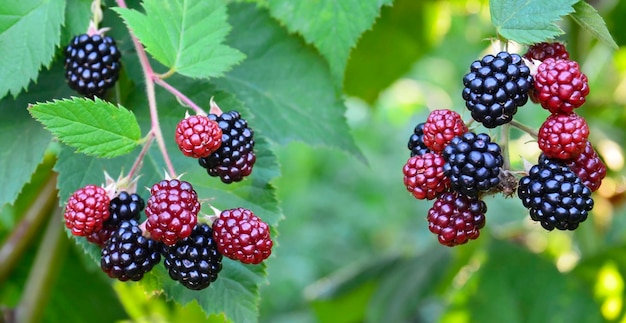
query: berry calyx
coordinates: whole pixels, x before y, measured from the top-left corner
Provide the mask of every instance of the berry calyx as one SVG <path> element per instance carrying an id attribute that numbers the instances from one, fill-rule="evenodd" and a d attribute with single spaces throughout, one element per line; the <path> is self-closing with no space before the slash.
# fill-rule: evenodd
<path id="1" fill-rule="evenodd" d="M 211 176 L 216 177 L 220 177 L 221 181 L 228 184 L 234 182 L 239 182 L 251 174 L 256 158 L 253 150 L 255 142 L 252 129 L 248 127 L 247 121 L 236 111 L 231 111 L 218 116 L 214 114 L 209 114 L 209 118 L 217 123 L 222 131 L 221 144 L 219 148 L 208 156 L 199 159 L 200 166 L 207 169 L 207 173 Z"/>
<path id="2" fill-rule="evenodd" d="M 217 150 L 220 146 L 222 141 L 222 130 L 217 123 L 206 116 L 200 115 L 193 115 L 185 118 L 178 123 L 175 134 L 175 140 L 182 153 L 186 156 L 196 158 L 206 157 Z"/>
<path id="3" fill-rule="evenodd" d="M 428 212 L 427 218 L 429 225 L 429 230 L 433 233 L 438 235 L 438 240 L 440 244 L 450 247 L 467 243 L 470 240 L 477 239 L 480 233 L 479 230 L 483 228 L 485 224 L 485 214 L 487 210 L 486 204 L 481 199 L 472 198 L 457 192 L 447 192 L 438 197 Z"/>
<path id="4" fill-rule="evenodd" d="M 589 89 L 587 76 L 581 72 L 577 62 L 565 59 L 561 59 L 547 58 L 538 66 L 537 73 L 534 78 L 535 97 L 542 107 L 548 110 L 552 113 L 571 113 L 574 109 L 579 107 L 585 103 L 586 97 L 589 93 Z"/>
<path id="5" fill-rule="evenodd" d="M 213 223 L 213 236 L 217 243 L 218 251 L 225 256 L 231 259 L 240 261 L 247 264 L 258 264 L 270 256 L 273 243 L 270 236 L 269 226 L 258 217 L 250 210 L 243 208 L 236 208 L 222 211 L 219 217 Z"/>
<path id="6" fill-rule="evenodd" d="M 573 113 L 569 114 L 554 114 L 549 116 L 539 129 L 538 138 L 538 145 L 542 152 L 549 158 L 567 161 L 577 158 L 585 149 L 589 134 L 589 129 L 585 119 Z"/>
<path id="7" fill-rule="evenodd" d="M 601 185 L 602 181 L 606 175 L 607 170 L 605 165 L 600 158 L 590 142 L 588 141 L 582 153 L 574 160 L 568 163 L 567 166 L 582 180 L 583 184 L 589 188 L 593 192 L 597 190 Z"/>
<path id="8" fill-rule="evenodd" d="M 425 123 L 418 123 L 414 129 L 414 133 L 410 137 L 407 146 L 411 153 L 411 157 L 418 155 L 422 155 L 431 151 L 424 143 L 423 139 L 424 135 L 424 129 Z"/>
<path id="9" fill-rule="evenodd" d="M 473 119 L 481 123 L 488 128 L 493 128 L 510 122 L 516 113 L 518 108 L 524 105 L 528 100 L 528 93 L 532 86 L 533 80 L 529 69 L 518 54 L 513 54 L 506 52 L 500 52 L 494 56 L 489 54 L 471 64 L 469 73 L 464 76 L 463 80 L 464 88 L 461 96 L 466 102 L 466 106 L 470 111 Z"/>
<path id="10" fill-rule="evenodd" d="M 122 221 L 119 227 L 111 236 L 102 249 L 101 254 L 101 260 L 100 264 L 102 269 L 109 277 L 124 281 L 130 280 L 137 281 L 143 278 L 144 274 L 151 270 L 161 260 L 160 249 L 158 243 L 151 239 L 144 237 L 137 221 L 132 219 L 127 221 Z"/>
<path id="11" fill-rule="evenodd" d="M 109 36 L 81 34 L 74 37 L 65 48 L 65 72 L 66 80 L 69 86 L 78 92 L 89 97 L 102 96 L 108 88 L 113 87 L 118 78 L 121 67 L 120 59 L 121 55 L 114 40 Z"/>
<path id="12" fill-rule="evenodd" d="M 432 150 L 434 152 L 442 152 L 446 145 L 455 137 L 468 131 L 467 127 L 458 113 L 454 111 L 446 109 L 439 109 L 431 112 L 426 121 L 423 130 L 423 139 L 425 146 Z"/>
<path id="13" fill-rule="evenodd" d="M 162 253 L 164 260 L 164 265 L 168 272 L 171 278 L 179 282 L 188 289 L 195 290 L 200 290 L 206 288 L 217 279 L 218 275 L 222 268 L 222 256 L 217 249 L 217 244 L 213 238 L 213 229 L 207 224 L 198 224 L 194 229 L 191 235 L 171 246 L 163 245 L 162 249 Z"/>
<path id="14" fill-rule="evenodd" d="M 420 199 L 433 199 L 442 193 L 449 190 L 450 186 L 450 180 L 444 174 L 443 167 L 445 163 L 444 159 L 440 154 L 432 153 L 426 153 L 424 154 L 411 157 L 403 167 L 404 183 L 408 191 L 412 193 L 415 198 Z"/>
<path id="15" fill-rule="evenodd" d="M 88 236 L 102 229 L 103 223 L 110 217 L 109 206 L 110 200 L 105 190 L 101 187 L 94 185 L 88 185 L 79 189 L 72 194 L 68 200 L 65 209 L 64 216 L 66 227 L 70 230 L 73 235 L 82 236 Z"/>
<path id="16" fill-rule="evenodd" d="M 529 60 L 533 60 L 543 61 L 548 58 L 559 59 L 569 59 L 569 54 L 565 47 L 565 45 L 559 42 L 542 42 L 530 46 L 523 57 Z"/>
<path id="17" fill-rule="evenodd" d="M 164 180 L 153 185 L 150 191 L 151 194 L 148 200 L 145 212 L 147 216 L 146 229 L 149 232 L 152 239 L 162 242 L 167 245 L 173 245 L 179 240 L 186 238 L 190 235 L 197 222 L 197 215 L 201 208 L 196 192 L 190 183 L 176 179 L 171 180 Z"/>

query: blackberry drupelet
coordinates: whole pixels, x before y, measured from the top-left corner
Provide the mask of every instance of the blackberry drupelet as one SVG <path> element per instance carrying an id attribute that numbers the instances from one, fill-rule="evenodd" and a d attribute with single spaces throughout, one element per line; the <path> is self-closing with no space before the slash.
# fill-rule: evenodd
<path id="1" fill-rule="evenodd" d="M 444 173 L 450 180 L 452 189 L 472 197 L 478 196 L 479 192 L 488 190 L 498 185 L 500 181 L 499 177 L 500 169 L 503 164 L 503 159 L 499 145 L 491 142 L 489 135 L 483 133 L 479 134 L 468 132 L 461 136 L 455 137 L 444 150 L 443 155 L 446 162 L 444 165 Z"/>
<path id="2" fill-rule="evenodd" d="M 160 251 L 160 245 L 154 240 L 144 237 L 137 221 L 133 219 L 126 221 L 122 221 L 119 227 L 111 236 L 102 249 L 101 254 L 101 269 L 112 278 L 116 278 L 121 281 L 125 281 L 129 280 L 138 281 L 159 262 L 161 258 Z"/>
<path id="3" fill-rule="evenodd" d="M 418 155 L 422 155 L 431 151 L 424 143 L 423 139 L 424 135 L 424 127 L 425 123 L 418 123 L 414 129 L 414 132 L 409 139 L 408 144 L 408 148 L 411 152 L 411 157 Z"/>
<path id="4" fill-rule="evenodd" d="M 532 166 L 528 174 L 520 179 L 518 189 L 518 196 L 522 201 L 523 205 L 530 210 L 531 219 L 539 222 L 543 228 L 550 231 L 555 228 L 561 230 L 575 230 L 581 222 L 585 221 L 594 204 L 591 194 L 591 190 L 585 186 L 579 177 L 564 164 L 548 158 L 542 154 L 537 165 Z"/>
<path id="5" fill-rule="evenodd" d="M 213 232 L 211 227 L 207 224 L 198 224 L 194 229 L 191 235 L 172 246 L 163 245 L 162 250 L 162 254 L 164 258 L 164 264 L 168 271 L 171 278 L 179 282 L 188 289 L 197 290 L 204 289 L 217 279 L 218 275 L 222 268 L 222 260 L 223 256 L 218 251 L 216 242 L 213 238 Z"/>
<path id="6" fill-rule="evenodd" d="M 121 65 L 120 59 L 121 55 L 114 40 L 110 37 L 97 34 L 93 35 L 82 34 L 74 37 L 65 48 L 65 62 L 66 80 L 69 86 L 81 94 L 89 97 L 102 96 L 108 88 L 113 87 L 118 78 Z"/>
<path id="7" fill-rule="evenodd" d="M 487 55 L 471 64 L 469 73 L 464 76 L 463 80 L 464 88 L 461 96 L 466 102 L 466 106 L 471 112 L 472 118 L 481 123 L 488 128 L 493 128 L 511 121 L 518 108 L 527 103 L 528 93 L 533 84 L 533 79 L 530 73 L 530 69 L 524 63 L 519 55 L 506 52 L 501 52 L 496 55 Z"/>
<path id="8" fill-rule="evenodd" d="M 432 233 L 437 234 L 440 244 L 447 246 L 454 246 L 464 244 L 469 240 L 479 238 L 479 230 L 483 228 L 485 224 L 485 214 L 487 210 L 486 203 L 479 199 L 469 197 L 457 192 L 450 192 L 440 195 L 428 212 L 427 219 L 429 223 L 429 229 Z"/>
<path id="9" fill-rule="evenodd" d="M 212 114 L 208 115 L 210 119 L 216 121 L 222 130 L 222 142 L 220 148 L 207 157 L 199 158 L 199 163 L 202 167 L 207 169 L 207 173 L 211 176 L 216 177 L 220 177 L 221 181 L 228 184 L 234 182 L 238 182 L 242 180 L 247 176 L 251 174 L 256 158 L 253 150 L 254 146 L 253 130 L 249 128 L 246 120 L 242 118 L 237 111 L 230 111 L 219 116 Z"/>

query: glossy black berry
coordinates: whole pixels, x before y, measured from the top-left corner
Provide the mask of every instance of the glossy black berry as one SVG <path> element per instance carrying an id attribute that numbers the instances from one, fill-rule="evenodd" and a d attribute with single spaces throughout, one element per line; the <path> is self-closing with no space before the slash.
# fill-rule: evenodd
<path id="1" fill-rule="evenodd" d="M 84 95 L 89 97 L 102 96 L 108 88 L 113 87 L 118 78 L 119 73 L 121 66 L 120 60 L 121 56 L 114 40 L 110 37 L 97 34 L 93 35 L 82 34 L 74 37 L 65 48 L 65 61 L 66 81 L 71 88 Z"/>
<path id="2" fill-rule="evenodd" d="M 209 118 L 217 122 L 222 131 L 222 142 L 219 149 L 207 157 L 199 158 L 199 164 L 206 169 L 209 176 L 218 177 L 225 183 L 239 182 L 247 176 L 251 174 L 256 158 L 253 149 L 255 144 L 253 130 L 249 128 L 246 120 L 242 118 L 238 112 L 231 111 L 218 116 L 214 114 L 209 114 Z"/>
<path id="3" fill-rule="evenodd" d="M 411 152 L 411 157 L 418 155 L 422 155 L 431 151 L 424 143 L 423 139 L 424 135 L 424 127 L 425 123 L 418 123 L 414 129 L 414 132 L 409 139 L 408 144 L 408 148 Z"/>
<path id="4" fill-rule="evenodd" d="M 488 128 L 493 128 L 511 121 L 518 108 L 527 103 L 528 93 L 532 86 L 533 79 L 528 68 L 519 55 L 506 52 L 501 52 L 496 55 L 487 55 L 471 64 L 469 73 L 464 76 L 463 80 L 464 88 L 462 92 L 462 97 L 466 102 L 466 106 L 470 111 L 473 119 L 481 123 Z"/>
<path id="5" fill-rule="evenodd" d="M 101 269 L 112 278 L 116 278 L 121 281 L 125 281 L 129 280 L 138 281 L 159 262 L 161 258 L 160 251 L 160 245 L 152 239 L 144 237 L 137 221 L 132 219 L 127 221 L 122 221 L 119 227 L 111 236 L 102 249 L 101 254 Z"/>
<path id="6" fill-rule="evenodd" d="M 144 208 L 146 204 L 140 195 L 134 193 L 130 195 L 128 192 L 122 191 L 116 197 L 112 199 L 109 205 L 110 216 L 104 223 L 105 226 L 114 227 L 118 227 L 122 221 L 127 221 L 133 219 L 139 221 L 140 213 Z"/>
<path id="7" fill-rule="evenodd" d="M 564 164 L 541 156 L 537 165 L 532 166 L 528 174 L 520 179 L 518 189 L 518 195 L 524 206 L 530 210 L 530 215 L 532 220 L 540 222 L 541 226 L 547 230 L 557 229 L 562 230 L 575 230 L 581 222 L 585 221 L 594 204 L 591 194 L 591 190 L 583 184 L 579 177 Z"/>
<path id="8" fill-rule="evenodd" d="M 476 197 L 481 191 L 485 191 L 496 186 L 500 183 L 499 175 L 501 166 L 503 165 L 503 159 L 499 145 L 491 142 L 489 135 L 483 133 L 479 134 L 469 132 L 459 136 L 455 137 L 446 147 L 443 152 L 443 157 L 446 162 L 443 168 L 444 173 L 450 180 L 451 186 L 454 191 L 460 192 L 471 197 Z"/>
<path id="9" fill-rule="evenodd" d="M 164 264 L 168 271 L 171 278 L 179 282 L 184 286 L 193 290 L 199 290 L 207 287 L 216 280 L 222 267 L 222 260 L 223 256 L 218 251 L 217 244 L 213 238 L 213 232 L 211 226 L 203 223 L 196 226 L 190 236 L 182 240 L 171 246 L 163 245 L 162 252 L 164 259 Z"/>

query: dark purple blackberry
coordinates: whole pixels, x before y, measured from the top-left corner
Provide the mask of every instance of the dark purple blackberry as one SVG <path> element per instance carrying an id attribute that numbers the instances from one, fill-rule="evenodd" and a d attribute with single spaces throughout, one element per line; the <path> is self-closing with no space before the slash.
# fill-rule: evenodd
<path id="1" fill-rule="evenodd" d="M 580 178 L 564 164 L 541 156 L 537 165 L 532 166 L 528 174 L 520 179 L 518 189 L 518 195 L 524 206 L 530 210 L 530 215 L 532 220 L 540 222 L 542 227 L 550 231 L 555 228 L 561 230 L 575 230 L 581 222 L 585 221 L 594 204 L 591 194 L 591 190 L 583 184 Z"/>
<path id="2" fill-rule="evenodd" d="M 121 55 L 114 40 L 110 37 L 97 34 L 93 35 L 81 34 L 73 38 L 70 43 L 65 49 L 65 62 L 66 80 L 69 86 L 81 94 L 89 97 L 102 96 L 108 88 L 113 87 L 118 78 L 121 65 L 120 61 Z"/>
<path id="3" fill-rule="evenodd" d="M 218 177 L 225 183 L 239 182 L 247 176 L 251 174 L 256 158 L 253 150 L 254 146 L 253 130 L 249 128 L 246 120 L 242 118 L 238 112 L 231 111 L 218 116 L 214 114 L 209 114 L 209 118 L 217 122 L 222 131 L 222 142 L 219 149 L 207 157 L 199 158 L 199 164 L 206 169 L 209 176 Z"/>
<path id="4" fill-rule="evenodd" d="M 152 239 L 144 237 L 137 221 L 133 219 L 126 221 L 122 221 L 119 227 L 111 236 L 102 249 L 101 254 L 101 268 L 110 277 L 125 281 L 129 280 L 138 281 L 159 262 L 161 258 L 160 252 L 160 245 Z"/>
<path id="5" fill-rule="evenodd" d="M 463 80 L 464 88 L 462 92 L 462 97 L 466 102 L 466 106 L 471 112 L 472 118 L 481 123 L 488 128 L 493 128 L 511 121 L 518 108 L 527 103 L 529 91 L 532 87 L 533 78 L 530 74 L 530 70 L 524 63 L 519 55 L 506 52 L 501 52 L 496 55 L 487 55 L 471 64 L 469 73 L 464 76 Z"/>
<path id="6" fill-rule="evenodd" d="M 478 238 L 480 234 L 479 230 L 485 226 L 485 214 L 487 210 L 486 203 L 479 199 L 466 196 L 457 192 L 446 192 L 439 196 L 427 214 L 427 219 L 429 223 L 429 230 L 433 233 L 438 235 L 439 243 L 446 246 L 454 246 L 464 244 L 469 240 L 473 240 Z"/>
<path id="7" fill-rule="evenodd" d="M 479 192 L 488 190 L 499 184 L 499 177 L 500 169 L 503 164 L 503 159 L 499 145 L 491 142 L 489 135 L 483 133 L 477 134 L 472 132 L 468 132 L 460 136 L 455 137 L 446 147 L 443 152 L 443 156 L 446 162 L 443 168 L 444 173 L 450 180 L 452 189 L 456 191 L 472 197 L 478 196 Z"/>
<path id="8" fill-rule="evenodd" d="M 222 260 L 223 256 L 218 251 L 216 242 L 213 238 L 213 231 L 210 225 L 202 223 L 196 226 L 190 236 L 182 240 L 171 246 L 163 245 L 162 252 L 164 259 L 164 265 L 168 270 L 170 277 L 189 289 L 196 290 L 204 289 L 217 279 L 218 275 L 222 268 Z"/>
<path id="9" fill-rule="evenodd" d="M 411 157 L 418 155 L 422 155 L 431 151 L 424 143 L 423 138 L 424 134 L 423 132 L 425 123 L 418 123 L 414 129 L 414 133 L 411 136 L 408 142 L 408 148 L 411 152 Z"/>
<path id="10" fill-rule="evenodd" d="M 122 221 L 127 221 L 133 219 L 139 221 L 140 213 L 144 208 L 146 204 L 140 195 L 134 193 L 130 195 L 128 192 L 122 191 L 118 196 L 112 199 L 109 205 L 110 217 L 102 224 L 109 227 L 118 227 Z"/>

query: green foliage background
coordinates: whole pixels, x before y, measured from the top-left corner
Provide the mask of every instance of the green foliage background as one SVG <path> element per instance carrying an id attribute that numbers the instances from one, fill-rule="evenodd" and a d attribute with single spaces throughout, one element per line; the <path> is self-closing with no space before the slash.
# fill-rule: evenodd
<path id="1" fill-rule="evenodd" d="M 558 24 L 539 29 L 528 41 L 557 34 L 590 79 L 591 93 L 585 106 L 577 111 L 590 123 L 592 141 L 610 168 L 602 189 L 594 197 L 596 205 L 592 215 L 576 232 L 546 232 L 530 220 L 520 201 L 499 196 L 488 198 L 487 225 L 478 240 L 452 249 L 440 246 L 428 230 L 425 215 L 432 202 L 414 200 L 402 185 L 401 168 L 410 154 L 405 146 L 415 124 L 426 119 L 430 109 L 451 108 L 470 119 L 461 97 L 461 79 L 471 62 L 494 49 L 495 32 L 523 42 L 523 35 L 505 19 L 492 21 L 495 10 L 486 0 L 393 0 L 344 1 L 345 7 L 333 7 L 334 1 L 265 0 L 254 4 L 232 3 L 227 6 L 231 30 L 225 42 L 237 52 L 221 49 L 233 56 L 220 67 L 208 64 L 200 71 L 188 68 L 188 63 L 148 50 L 160 72 L 179 66 L 192 80 L 179 76 L 167 79 L 203 105 L 214 94 L 218 103 L 250 113 L 258 136 L 259 161 L 251 181 L 232 187 L 215 187 L 193 160 L 175 157 L 176 168 L 197 182 L 200 195 L 216 197 L 219 207 L 250 206 L 274 226 L 276 246 L 264 266 L 244 266 L 227 261 L 229 268 L 208 291 L 193 294 L 169 281 L 161 269 L 141 283 L 118 283 L 107 278 L 93 260 L 98 251 L 82 242 L 65 241 L 58 263 L 48 269 L 59 273 L 51 284 L 41 318 L 43 322 L 118 321 L 189 322 L 193 321 L 330 322 L 615 322 L 626 319 L 624 279 L 626 268 L 624 155 L 626 111 L 626 35 L 624 31 L 625 3 L 605 0 L 589 1 L 605 20 L 616 44 L 603 33 L 592 34 L 569 17 L 550 17 Z M 104 160 L 79 154 L 50 138 L 50 134 L 27 115 L 26 104 L 75 95 L 63 84 L 59 50 L 50 69 L 24 71 L 24 76 L 38 81 L 29 85 L 6 81 L 16 66 L 47 66 L 46 55 L 56 49 L 45 41 L 42 56 L 14 57 L 15 53 L 2 53 L 10 60 L 0 63 L 0 93 L 11 92 L 0 104 L 0 243 L 10 235 L 54 172 L 59 172 L 60 203 L 80 184 L 101 181 L 101 170 L 128 167 L 139 149 L 127 156 Z M 40 228 L 11 272 L 0 276 L 0 311 L 19 305 L 46 225 L 39 223 Z M 141 70 L 136 62 L 126 66 L 115 98 L 136 115 L 144 135 L 149 127 Z M 60 37 L 64 43 L 87 26 L 78 16 L 89 16 L 89 0 L 66 0 L 66 25 L 61 31 L 45 29 L 44 37 Z M 524 159 L 536 158 L 535 144 L 517 130 L 512 131 L 511 154 L 514 169 L 522 169 Z M 164 131 L 171 130 L 184 111 L 173 96 L 161 90 L 157 95 Z M 136 61 L 128 35 L 118 15 L 108 9 L 103 25 L 117 26 L 108 33 L 119 39 L 126 62 Z M 163 163 L 155 146 L 149 153 L 141 184 L 147 185 L 159 179 Z M 548 113 L 530 102 L 516 114 L 516 119 L 537 129 Z M 60 11 L 63 1 L 49 1 L 48 7 L 33 11 L 32 20 Z M 590 10 L 580 1 L 551 1 L 556 5 L 575 5 L 561 14 Z M 28 38 L 26 44 L 32 47 L 42 40 Z M 139 3 L 129 0 L 129 6 L 141 11 Z M 144 18 L 120 9 L 140 22 Z M 520 54 L 526 47 L 509 47 Z M 219 41 L 228 30 L 214 35 Z M 27 57 L 40 61 L 23 63 Z M 492 1 L 506 6 L 509 1 Z"/>

